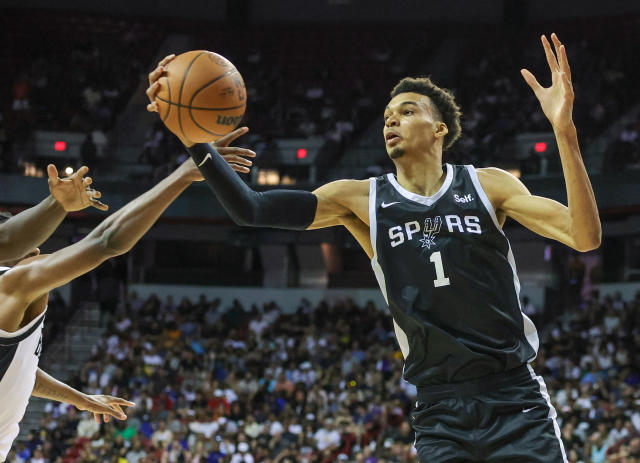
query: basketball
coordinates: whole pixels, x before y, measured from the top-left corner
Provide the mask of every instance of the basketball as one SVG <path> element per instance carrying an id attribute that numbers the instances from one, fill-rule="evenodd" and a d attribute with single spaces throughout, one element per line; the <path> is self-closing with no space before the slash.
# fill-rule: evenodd
<path id="1" fill-rule="evenodd" d="M 184 140 L 193 143 L 202 143 L 214 141 L 230 132 L 238 126 L 244 116 L 246 105 L 246 89 L 242 76 L 231 62 L 222 56 L 208 51 L 199 50 L 182 53 L 167 65 L 166 76 L 160 79 L 160 89 L 156 98 L 159 114 L 166 127 Z"/>

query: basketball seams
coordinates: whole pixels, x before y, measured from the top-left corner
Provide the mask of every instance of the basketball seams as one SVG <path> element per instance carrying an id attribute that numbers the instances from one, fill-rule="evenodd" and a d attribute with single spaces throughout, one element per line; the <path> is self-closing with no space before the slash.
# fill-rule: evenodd
<path id="1" fill-rule="evenodd" d="M 184 87 L 186 82 L 187 77 L 193 65 L 198 58 L 203 55 L 207 53 L 206 51 L 202 51 L 195 56 L 189 64 L 184 73 L 180 87 L 178 100 L 178 104 L 182 106 L 182 100 L 181 102 Z M 189 140 L 184 131 L 181 115 L 181 107 L 179 107 L 177 111 L 178 111 L 178 121 L 180 129 L 185 140 Z"/>
<path id="2" fill-rule="evenodd" d="M 194 100 L 197 95 L 211 85 L 216 82 L 223 78 L 227 77 L 235 73 L 238 73 L 237 69 L 233 68 L 232 70 L 227 71 L 208 82 L 196 91 L 193 94 L 188 105 L 187 106 L 191 107 Z"/>
<path id="3" fill-rule="evenodd" d="M 246 104 L 237 105 L 239 106 L 221 107 L 200 107 L 194 106 L 184 105 L 170 101 L 161 97 L 157 96 L 156 98 L 165 103 L 176 106 L 180 108 L 191 109 L 195 110 L 208 111 L 222 111 L 238 109 L 243 108 Z"/>
<path id="4" fill-rule="evenodd" d="M 167 80 L 167 89 L 162 96 L 156 96 L 159 105 L 169 105 L 164 114 L 160 115 L 162 121 L 182 139 L 190 143 L 219 138 L 235 128 L 243 117 L 246 106 L 245 86 L 241 75 L 235 66 L 223 57 L 204 50 L 184 53 L 182 60 L 178 60 L 170 65 Z M 219 59 L 214 59 L 197 62 L 202 55 L 213 56 Z M 171 114 L 171 105 L 176 105 L 177 118 Z M 226 103 L 228 106 L 220 107 L 220 103 Z M 196 99 L 201 103 L 196 106 Z M 214 128 L 222 133 L 214 132 Z M 174 81 L 172 86 L 169 79 Z"/>
<path id="5" fill-rule="evenodd" d="M 198 127 L 205 132 L 215 136 L 222 136 L 225 134 L 220 134 L 207 129 L 198 122 L 194 116 L 193 111 L 195 109 L 192 104 L 197 95 L 210 86 L 222 79 L 230 76 L 238 72 L 235 67 L 230 70 L 223 73 L 205 84 L 200 88 L 194 92 L 189 102 L 188 109 L 189 115 L 193 123 Z M 245 106 L 245 104 L 241 105 L 232 109 L 238 109 L 241 107 Z"/>

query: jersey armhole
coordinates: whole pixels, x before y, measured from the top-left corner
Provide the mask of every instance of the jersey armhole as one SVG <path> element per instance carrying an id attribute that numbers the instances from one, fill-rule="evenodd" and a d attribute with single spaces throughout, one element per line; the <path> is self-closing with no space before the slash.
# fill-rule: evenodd
<path id="1" fill-rule="evenodd" d="M 476 169 L 473 165 L 464 165 L 467 171 L 477 193 L 484 207 L 490 216 L 496 228 L 502 233 L 503 233 L 502 227 L 501 227 L 497 218 L 496 213 L 491 202 L 490 201 L 479 180 Z"/>

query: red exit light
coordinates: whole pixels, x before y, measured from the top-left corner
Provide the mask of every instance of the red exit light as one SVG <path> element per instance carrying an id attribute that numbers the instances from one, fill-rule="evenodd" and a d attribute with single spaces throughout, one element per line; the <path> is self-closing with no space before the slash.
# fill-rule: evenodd
<path id="1" fill-rule="evenodd" d="M 301 148 L 297 150 L 297 158 L 300 159 L 305 159 L 307 156 L 307 150 L 303 148 Z"/>
<path id="2" fill-rule="evenodd" d="M 537 142 L 536 144 L 535 142 L 534 148 L 535 152 L 540 153 L 542 153 L 546 151 L 547 149 L 547 143 L 545 142 Z"/>
<path id="3" fill-rule="evenodd" d="M 56 141 L 54 144 L 54 150 L 57 151 L 65 151 L 67 146 L 65 141 Z"/>

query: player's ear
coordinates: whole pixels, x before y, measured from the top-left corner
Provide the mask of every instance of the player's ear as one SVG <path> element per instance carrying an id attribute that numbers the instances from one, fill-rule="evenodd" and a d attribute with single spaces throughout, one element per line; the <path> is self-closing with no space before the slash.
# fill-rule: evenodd
<path id="1" fill-rule="evenodd" d="M 446 124 L 445 123 L 440 121 L 435 123 L 435 130 L 434 134 L 436 138 L 444 138 L 448 133 L 448 128 Z"/>

